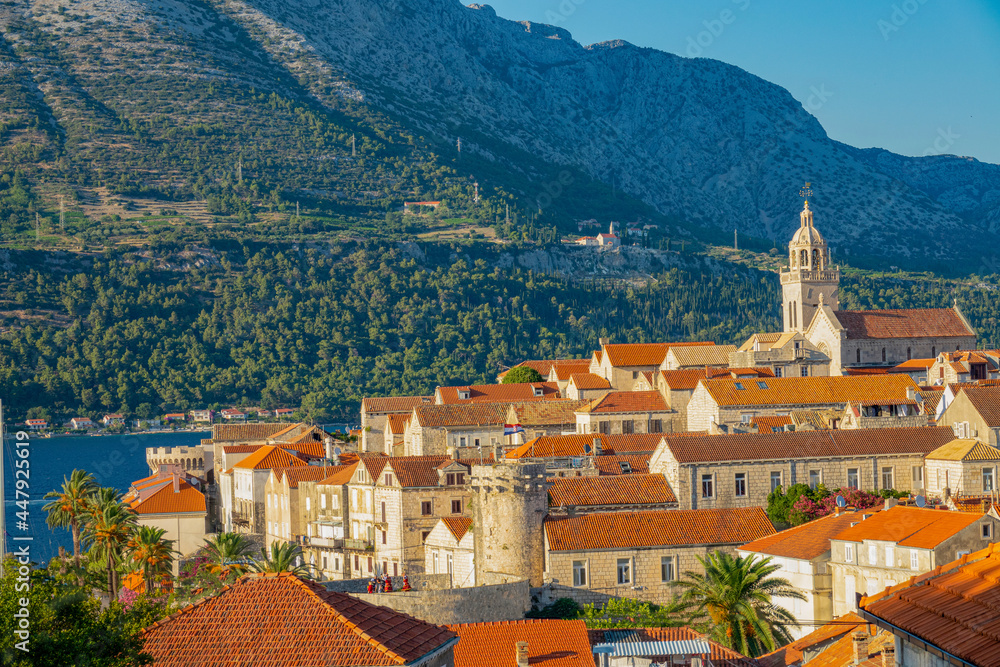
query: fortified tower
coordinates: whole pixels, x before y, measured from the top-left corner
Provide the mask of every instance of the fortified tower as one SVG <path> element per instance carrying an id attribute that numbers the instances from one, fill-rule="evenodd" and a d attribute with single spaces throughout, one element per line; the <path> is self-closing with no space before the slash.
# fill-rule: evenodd
<path id="1" fill-rule="evenodd" d="M 499 583 L 504 579 L 528 578 L 532 587 L 543 585 L 544 546 L 543 541 L 543 525 L 548 509 L 548 489 L 544 464 L 534 463 L 529 464 L 500 462 L 494 465 L 477 465 L 472 468 L 471 478 L 475 573 L 477 585 Z"/>
<path id="2" fill-rule="evenodd" d="M 783 331 L 788 332 L 804 332 L 809 326 L 818 307 L 821 303 L 835 311 L 839 309 L 838 291 L 840 274 L 838 267 L 830 267 L 830 256 L 827 243 L 813 225 L 813 214 L 806 199 L 800 217 L 801 225 L 794 235 L 789 245 L 789 268 L 780 272 L 783 298 Z"/>

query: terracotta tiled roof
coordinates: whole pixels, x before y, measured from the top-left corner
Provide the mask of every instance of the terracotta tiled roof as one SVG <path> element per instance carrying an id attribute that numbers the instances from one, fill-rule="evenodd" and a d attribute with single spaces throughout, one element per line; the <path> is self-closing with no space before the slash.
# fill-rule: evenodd
<path id="1" fill-rule="evenodd" d="M 697 369 L 684 369 L 664 371 L 659 371 L 659 381 L 666 384 L 670 389 L 674 391 L 695 389 L 699 381 L 705 379 L 728 378 L 728 379 L 757 377 L 766 378 L 774 377 L 773 372 L 767 368 L 701 368 Z"/>
<path id="2" fill-rule="evenodd" d="M 138 498 L 130 503 L 130 507 L 139 515 L 149 514 L 202 513 L 206 512 L 206 503 L 204 494 L 183 479 L 179 481 L 179 491 L 175 494 L 172 482 L 165 483 L 159 489 L 144 499 Z"/>
<path id="3" fill-rule="evenodd" d="M 864 540 L 879 540 L 895 542 L 898 546 L 928 549 L 936 548 L 939 544 L 955 535 L 980 519 L 982 515 L 969 513 L 920 508 L 897 505 L 885 511 L 877 512 L 869 518 L 837 534 L 833 539 L 845 541 L 860 542 Z"/>
<path id="4" fill-rule="evenodd" d="M 542 401 L 559 399 L 560 395 L 557 382 L 539 382 L 537 383 L 525 383 L 438 387 L 436 395 L 442 404 L 448 405 L 453 404 Z M 459 397 L 459 390 L 469 390 L 469 399 L 463 399 Z M 542 396 L 536 396 L 535 391 L 540 388 L 542 392 Z"/>
<path id="5" fill-rule="evenodd" d="M 817 457 L 869 456 L 904 453 L 926 454 L 955 438 L 950 428 L 916 427 L 821 431 L 808 431 L 762 434 L 751 433 L 715 435 L 663 434 L 664 439 L 672 454 L 681 463 L 768 460 L 781 460 L 806 456 Z"/>
<path id="6" fill-rule="evenodd" d="M 901 363 L 889 370 L 890 373 L 905 372 L 914 372 L 925 371 L 931 367 L 935 361 L 934 357 L 929 359 L 911 359 L 905 362 Z"/>
<path id="7" fill-rule="evenodd" d="M 347 466 L 314 466 L 311 465 L 272 470 L 272 474 L 279 480 L 283 478 L 287 481 L 289 488 L 298 488 L 300 482 L 305 481 L 322 481 Z"/>
<path id="8" fill-rule="evenodd" d="M 687 627 L 619 629 L 613 630 L 596 629 L 588 630 L 590 641 L 593 646 L 604 643 L 619 642 L 657 642 L 680 641 L 705 641 L 710 645 L 711 649 L 709 656 L 712 665 L 716 667 L 759 667 L 758 661 L 744 656 L 709 639 L 705 636 Z M 656 658 L 667 658 L 667 663 L 671 659 L 665 655 Z"/>
<path id="9" fill-rule="evenodd" d="M 235 445 L 223 446 L 223 452 L 227 454 L 247 453 L 251 453 L 256 451 L 266 445 L 260 444 L 243 444 L 239 445 Z"/>
<path id="10" fill-rule="evenodd" d="M 906 399 L 908 387 L 916 390 L 917 386 L 907 374 L 878 376 L 839 376 L 798 378 L 722 379 L 700 381 L 719 406 L 808 405 L 837 404 L 858 401 L 885 399 Z"/>
<path id="11" fill-rule="evenodd" d="M 576 418 L 575 411 L 590 402 L 586 400 L 567 400 L 557 401 L 540 401 L 529 403 L 511 405 L 508 412 L 506 423 L 519 424 L 526 427 L 537 426 L 545 426 L 568 425 L 575 429 Z"/>
<path id="12" fill-rule="evenodd" d="M 464 426 L 483 425 L 502 426 L 505 422 L 507 412 L 511 404 L 507 403 L 464 403 L 448 405 L 422 405 L 414 408 L 414 413 L 418 426 L 436 428 L 452 426 Z"/>
<path id="13" fill-rule="evenodd" d="M 361 462 L 364 466 L 371 480 L 378 480 L 385 466 L 389 462 L 389 457 L 379 454 L 368 454 L 361 457 Z"/>
<path id="14" fill-rule="evenodd" d="M 448 626 L 462 638 L 455 649 L 455 667 L 516 667 L 515 645 L 519 641 L 525 641 L 528 645 L 529 664 L 541 667 L 593 667 L 594 663 L 586 627 L 583 620 L 534 619 L 528 620 L 456 625 Z"/>
<path id="15" fill-rule="evenodd" d="M 936 460 L 963 461 L 993 461 L 1000 460 L 1000 449 L 974 439 L 956 439 L 935 450 L 927 455 L 925 459 Z"/>
<path id="16" fill-rule="evenodd" d="M 213 442 L 225 442 L 244 441 L 265 440 L 277 432 L 287 428 L 287 424 L 279 424 L 262 423 L 258 424 L 237 424 L 213 425 L 212 438 Z"/>
<path id="17" fill-rule="evenodd" d="M 397 413 L 387 415 L 387 422 L 389 430 L 394 434 L 400 434 L 404 433 L 406 425 L 410 418 L 412 413 Z"/>
<path id="18" fill-rule="evenodd" d="M 460 542 L 472 526 L 472 519 L 469 517 L 445 517 L 441 519 L 452 534 L 456 540 Z"/>
<path id="19" fill-rule="evenodd" d="M 699 366 L 728 366 L 730 354 L 737 350 L 736 346 L 730 345 L 701 345 L 699 346 L 677 346 L 671 348 L 670 356 L 674 357 L 679 365 L 684 367 Z"/>
<path id="20" fill-rule="evenodd" d="M 760 667 L 790 667 L 801 664 L 805 650 L 829 643 L 867 625 L 857 614 L 850 612 L 819 628 L 797 640 L 759 658 Z"/>
<path id="21" fill-rule="evenodd" d="M 552 368 L 555 373 L 554 379 L 560 381 L 568 381 L 572 375 L 579 374 L 589 374 L 590 363 L 590 359 L 575 359 L 573 360 L 564 360 L 553 362 Z"/>
<path id="22" fill-rule="evenodd" d="M 362 402 L 362 410 L 367 414 L 406 413 L 411 412 L 413 408 L 419 405 L 430 404 L 434 404 L 434 396 L 390 396 L 388 397 L 372 397 L 364 398 Z"/>
<path id="23" fill-rule="evenodd" d="M 658 505 L 675 504 L 677 500 L 666 479 L 662 474 L 632 474 L 608 476 L 553 478 L 549 493 L 549 505 L 553 507 L 568 506 L 601 506 Z"/>
<path id="24" fill-rule="evenodd" d="M 333 472 L 327 477 L 322 480 L 318 481 L 318 484 L 325 485 L 330 485 L 341 486 L 350 482 L 360 462 L 356 462 L 343 466 L 335 466 Z"/>
<path id="25" fill-rule="evenodd" d="M 662 546 L 687 545 L 743 544 L 748 538 L 757 539 L 776 532 L 761 507 L 743 508 L 600 513 L 569 517 L 548 517 L 545 521 L 545 529 L 550 551 L 574 551 L 600 549 L 625 549 Z"/>
<path id="26" fill-rule="evenodd" d="M 783 431 L 784 426 L 792 424 L 792 420 L 790 416 L 761 416 L 752 418 L 751 425 L 757 428 L 759 433 L 771 433 Z"/>
<path id="27" fill-rule="evenodd" d="M 949 653 L 975 665 L 1000 665 L 1000 641 L 998 637 L 997 603 L 1000 598 L 1000 545 L 993 544 L 986 549 L 970 554 L 955 562 L 914 578 L 878 595 L 861 599 L 861 608 L 880 625 L 891 624 Z"/>
<path id="28" fill-rule="evenodd" d="M 610 382 L 605 378 L 599 375 L 587 372 L 573 373 L 570 378 L 570 382 L 578 389 L 585 390 L 606 389 L 610 390 L 611 386 Z"/>
<path id="29" fill-rule="evenodd" d="M 811 560 L 830 551 L 830 540 L 855 523 L 862 520 L 861 513 L 848 511 L 840 514 L 832 514 L 751 542 L 739 547 L 744 551 L 760 553 L 765 555 L 804 560 Z M 872 509 L 867 512 L 879 511 Z"/>
<path id="30" fill-rule="evenodd" d="M 979 386 L 962 388 L 961 392 L 965 394 L 975 410 L 980 415 L 987 427 L 992 428 L 1000 427 L 1000 387 L 980 387 Z"/>
<path id="31" fill-rule="evenodd" d="M 849 339 L 874 339 L 943 337 L 964 337 L 975 336 L 975 332 L 971 331 L 954 308 L 934 309 L 881 310 L 863 311 L 836 311 L 835 316 L 847 331 Z"/>
<path id="32" fill-rule="evenodd" d="M 321 585 L 300 579 L 287 573 L 261 575 L 247 575 L 208 599 L 187 607 L 147 628 L 143 634 L 145 651 L 152 655 L 157 667 L 187 667 L 191 665 L 216 665 L 222 667 L 242 665 L 357 665 L 390 666 L 412 662 L 452 642 L 456 635 L 449 630 L 382 607 L 375 606 L 343 593 L 327 591 Z"/>
<path id="33" fill-rule="evenodd" d="M 822 649 L 820 653 L 805 663 L 803 667 L 883 667 L 883 662 L 881 656 L 882 651 L 885 647 L 894 645 L 893 634 L 879 630 L 873 625 L 855 626 L 852 632 L 842 636 L 827 647 Z M 852 635 L 854 631 L 866 632 L 869 636 L 867 646 L 867 659 L 855 664 L 854 657 L 854 643 Z"/>
<path id="34" fill-rule="evenodd" d="M 262 470 L 263 469 L 284 468 L 296 466 L 308 466 L 307 462 L 276 446 L 264 446 L 234 465 L 235 468 Z"/>
<path id="35" fill-rule="evenodd" d="M 619 367 L 658 366 L 663 362 L 667 352 L 671 347 L 688 346 L 699 346 L 714 345 L 714 342 L 687 342 L 683 343 L 658 343 L 636 344 L 608 344 L 603 346 L 603 352 L 608 355 L 610 366 Z"/>
<path id="36" fill-rule="evenodd" d="M 649 472 L 649 462 L 652 454 L 647 453 L 645 454 L 621 455 L 610 455 L 594 456 L 593 461 L 598 470 L 600 475 L 644 474 Z M 623 468 L 622 463 L 628 464 Z"/>
<path id="37" fill-rule="evenodd" d="M 760 351 L 767 351 L 775 347 L 779 348 L 791 341 L 796 337 L 796 332 L 779 333 L 771 332 L 754 334 L 749 338 L 739 347 L 739 351 L 752 351 L 756 345 Z"/>
<path id="38" fill-rule="evenodd" d="M 394 473 L 400 485 L 405 488 L 410 487 L 435 487 L 440 485 L 437 469 L 440 464 L 452 461 L 448 456 L 406 456 L 404 457 L 392 457 L 385 463 Z"/>
<path id="39" fill-rule="evenodd" d="M 506 454 L 506 458 L 522 458 L 574 456 L 584 456 L 589 454 L 584 450 L 587 445 L 591 447 L 590 454 L 594 454 L 593 445 L 595 439 L 600 439 L 602 454 L 617 454 L 655 451 L 664 434 L 579 434 L 552 436 L 541 436 L 529 441 Z"/>
<path id="40" fill-rule="evenodd" d="M 662 395 L 657 391 L 612 391 L 586 405 L 579 408 L 578 412 L 591 414 L 614 413 L 667 412 L 669 409 Z"/>

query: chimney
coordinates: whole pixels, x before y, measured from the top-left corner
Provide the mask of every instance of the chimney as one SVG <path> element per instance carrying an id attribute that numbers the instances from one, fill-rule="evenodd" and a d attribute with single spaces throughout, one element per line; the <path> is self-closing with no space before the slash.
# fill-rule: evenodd
<path id="1" fill-rule="evenodd" d="M 609 344 L 609 338 L 599 338 L 599 344 L 600 344 L 602 348 L 608 344 Z"/>
<path id="2" fill-rule="evenodd" d="M 324 448 L 325 458 L 331 460 L 333 459 L 333 438 L 328 435 L 324 439 Z"/>
<path id="3" fill-rule="evenodd" d="M 897 505 L 899 501 L 895 498 L 887 498 L 884 504 L 884 510 L 888 510 Z"/>
<path id="4" fill-rule="evenodd" d="M 853 654 L 853 665 L 859 665 L 868 659 L 868 646 L 869 636 L 867 632 L 863 631 L 857 631 L 852 634 Z"/>
<path id="5" fill-rule="evenodd" d="M 915 401 L 917 397 L 917 391 L 916 387 L 908 386 L 906 390 L 907 399 Z"/>
<path id="6" fill-rule="evenodd" d="M 175 468 L 172 473 L 173 483 L 173 493 L 179 493 L 180 489 L 180 475 L 177 469 Z"/>
<path id="7" fill-rule="evenodd" d="M 894 645 L 889 645 L 882 649 L 882 667 L 895 667 L 895 649 Z"/>
<path id="8" fill-rule="evenodd" d="M 603 450 L 602 447 L 602 441 L 600 437 L 594 437 L 593 442 L 593 455 L 597 456 L 602 455 Z"/>
<path id="9" fill-rule="evenodd" d="M 516 663 L 517 667 L 529 667 L 528 650 L 528 642 L 522 641 L 518 641 L 516 644 Z"/>

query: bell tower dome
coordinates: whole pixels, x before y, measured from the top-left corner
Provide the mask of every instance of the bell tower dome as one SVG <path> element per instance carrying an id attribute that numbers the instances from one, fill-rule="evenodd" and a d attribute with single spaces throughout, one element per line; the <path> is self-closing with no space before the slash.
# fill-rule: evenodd
<path id="1" fill-rule="evenodd" d="M 839 267 L 830 267 L 830 252 L 827 244 L 813 223 L 813 215 L 807 199 L 800 214 L 800 227 L 793 236 L 789 245 L 789 267 L 780 272 L 783 298 L 783 328 L 785 332 L 803 332 L 808 328 L 817 309 L 822 305 L 828 306 L 834 311 L 838 310 Z"/>

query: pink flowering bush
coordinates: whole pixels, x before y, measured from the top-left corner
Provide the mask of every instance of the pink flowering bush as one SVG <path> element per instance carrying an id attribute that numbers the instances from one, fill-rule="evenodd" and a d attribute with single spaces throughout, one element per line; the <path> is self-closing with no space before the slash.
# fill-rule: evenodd
<path id="1" fill-rule="evenodd" d="M 803 494 L 793 505 L 790 515 L 793 525 L 798 525 L 802 523 L 834 513 L 836 509 L 836 494 L 831 494 L 816 500 Z M 882 504 L 884 500 L 881 495 L 867 492 L 857 489 L 849 488 L 838 490 L 839 495 L 843 496 L 847 505 L 862 510 L 868 509 Z"/>

